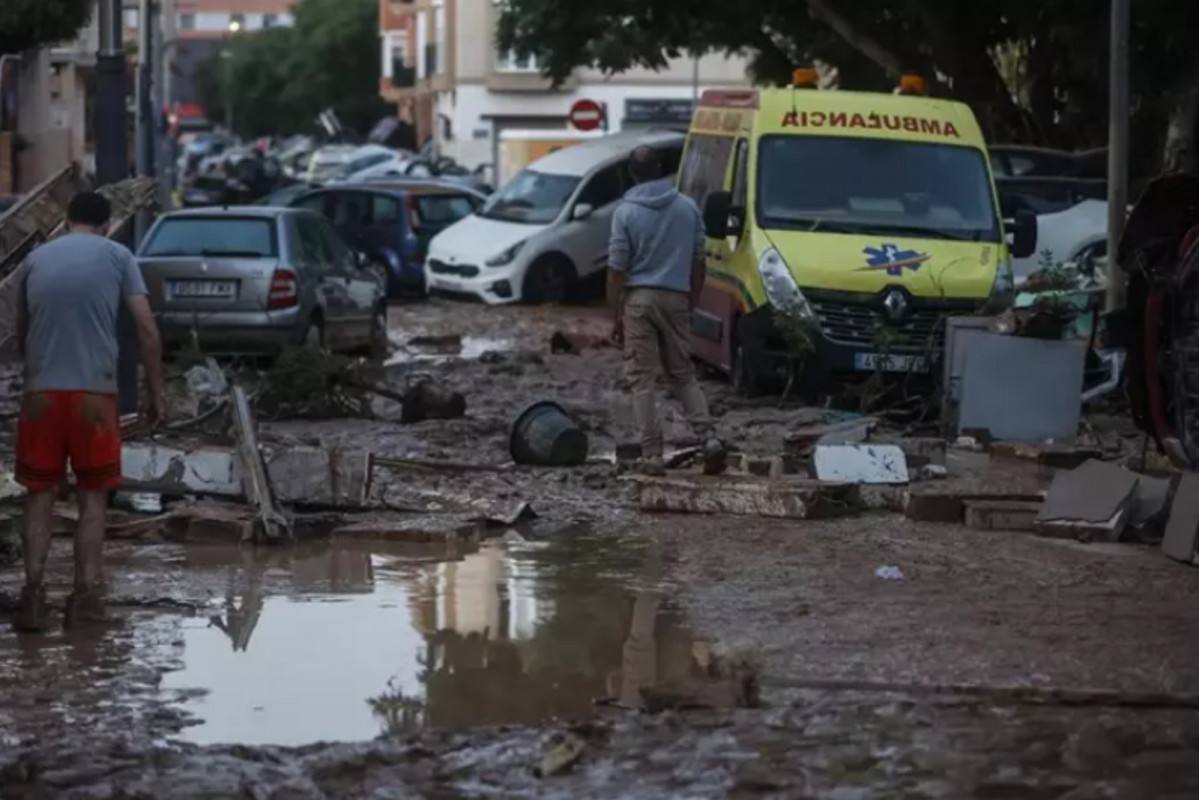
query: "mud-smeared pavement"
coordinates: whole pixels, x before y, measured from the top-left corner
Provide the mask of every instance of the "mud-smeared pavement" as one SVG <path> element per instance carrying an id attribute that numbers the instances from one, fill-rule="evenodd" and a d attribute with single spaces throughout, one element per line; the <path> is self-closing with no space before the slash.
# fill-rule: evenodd
<path id="1" fill-rule="evenodd" d="M 1143 547 L 1064 544 L 1025 536 L 910 523 L 882 512 L 827 523 L 640 516 L 610 463 L 581 468 L 393 476 L 414 496 L 461 495 L 531 503 L 540 520 L 434 546 L 340 541 L 274 549 L 112 542 L 107 550 L 115 624 L 107 630 L 16 637 L 4 617 L 21 577 L 14 569 L 0 571 L 0 798 L 31 798 L 783 797 L 792 798 L 1192 798 L 1199 795 L 1199 638 L 1193 635 L 1199 576 Z M 382 399 L 376 420 L 265 423 L 264 437 L 369 448 L 380 454 L 503 464 L 511 418 L 531 401 L 558 399 L 588 431 L 597 454 L 633 438 L 615 350 L 553 355 L 549 335 L 560 328 L 597 336 L 607 331 L 599 309 L 503 309 L 436 303 L 394 308 L 394 382 L 427 373 L 469 397 L 466 418 L 400 427 Z M 715 381 L 709 385 L 726 437 L 757 453 L 779 452 L 785 430 L 823 412 L 739 402 Z M 60 540 L 53 555 L 54 599 L 69 591 L 69 546 Z M 539 777 L 564 749 L 578 760 Z M 898 581 L 875 576 L 883 566 L 897 568 Z"/>

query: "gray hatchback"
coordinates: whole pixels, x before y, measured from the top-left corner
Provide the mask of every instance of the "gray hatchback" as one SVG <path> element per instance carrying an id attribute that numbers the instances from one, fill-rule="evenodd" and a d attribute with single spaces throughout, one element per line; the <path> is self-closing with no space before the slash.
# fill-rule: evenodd
<path id="1" fill-rule="evenodd" d="M 194 331 L 203 352 L 224 355 L 274 354 L 289 344 L 321 344 L 339 352 L 383 346 L 387 331 L 387 308 L 382 273 L 362 261 L 339 237 L 326 218 L 308 210 L 250 206 L 177 211 L 161 216 L 148 231 L 137 254 L 166 346 L 179 346 L 191 340 Z"/>

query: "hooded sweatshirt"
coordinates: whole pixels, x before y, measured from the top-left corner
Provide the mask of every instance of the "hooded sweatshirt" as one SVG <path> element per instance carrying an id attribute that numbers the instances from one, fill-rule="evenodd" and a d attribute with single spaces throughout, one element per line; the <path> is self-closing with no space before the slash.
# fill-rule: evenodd
<path id="1" fill-rule="evenodd" d="M 609 269 L 626 273 L 626 288 L 654 288 L 688 293 L 691 287 L 691 268 L 694 261 L 703 258 L 705 243 L 700 211 L 691 199 L 678 193 L 669 179 L 660 179 L 637 185 L 627 191 L 613 216 L 608 258 Z"/>

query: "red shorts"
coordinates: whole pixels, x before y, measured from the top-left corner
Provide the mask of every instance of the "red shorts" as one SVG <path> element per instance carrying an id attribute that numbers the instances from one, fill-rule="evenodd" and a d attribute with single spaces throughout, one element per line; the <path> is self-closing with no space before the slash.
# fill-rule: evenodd
<path id="1" fill-rule="evenodd" d="M 121 447 L 117 399 L 115 395 L 73 391 L 30 392 L 24 396 L 18 425 L 16 480 L 30 491 L 42 491 L 54 488 L 65 478 L 68 459 L 78 486 L 83 489 L 104 490 L 118 487 L 121 482 Z"/>

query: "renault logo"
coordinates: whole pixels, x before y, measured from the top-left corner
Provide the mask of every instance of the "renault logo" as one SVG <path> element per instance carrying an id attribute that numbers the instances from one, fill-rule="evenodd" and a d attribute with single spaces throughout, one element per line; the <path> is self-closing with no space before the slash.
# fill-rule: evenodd
<path id="1" fill-rule="evenodd" d="M 908 307 L 908 301 L 904 293 L 898 290 L 892 290 L 885 298 L 883 303 L 888 319 L 894 322 L 901 320 L 906 314 Z"/>

